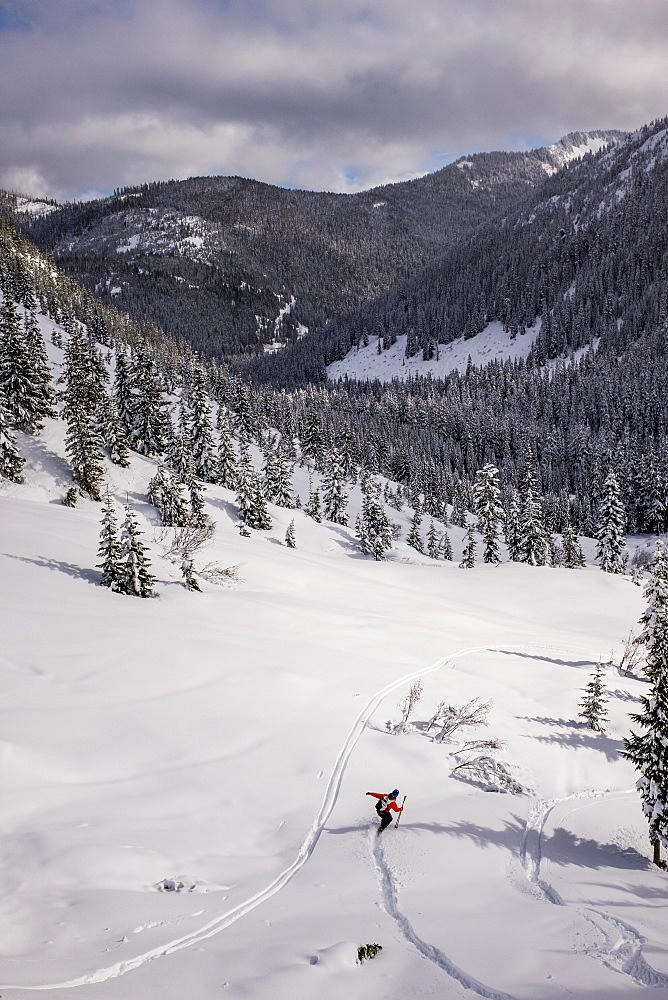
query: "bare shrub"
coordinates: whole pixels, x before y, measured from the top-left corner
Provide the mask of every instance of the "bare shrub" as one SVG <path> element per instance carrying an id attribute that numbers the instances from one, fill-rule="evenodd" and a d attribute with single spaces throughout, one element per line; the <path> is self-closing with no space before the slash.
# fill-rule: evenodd
<path id="1" fill-rule="evenodd" d="M 459 705 L 449 705 L 443 702 L 438 707 L 437 712 L 428 723 L 427 732 L 434 724 L 441 725 L 441 732 L 434 738 L 438 743 L 450 740 L 454 733 L 461 728 L 486 725 L 488 713 L 492 705 L 492 701 L 484 701 L 479 698 L 474 698 L 470 702 Z"/>
<path id="2" fill-rule="evenodd" d="M 394 732 L 398 734 L 404 733 L 410 716 L 414 710 L 421 696 L 423 688 L 422 682 L 418 680 L 411 686 L 404 702 L 401 708 L 401 719 L 394 727 Z"/>

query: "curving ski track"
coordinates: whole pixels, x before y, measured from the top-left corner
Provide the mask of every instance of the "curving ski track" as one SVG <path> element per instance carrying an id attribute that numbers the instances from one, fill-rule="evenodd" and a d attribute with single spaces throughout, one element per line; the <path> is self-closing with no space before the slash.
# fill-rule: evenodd
<path id="1" fill-rule="evenodd" d="M 217 934 L 279 892 L 296 874 L 310 858 L 335 804 L 348 761 L 371 716 L 386 696 L 398 688 L 428 674 L 436 672 L 455 659 L 475 653 L 499 651 L 512 652 L 518 649 L 545 649 L 574 652 L 566 646 L 536 643 L 469 647 L 459 650 L 440 659 L 430 666 L 405 675 L 383 687 L 370 698 L 362 709 L 350 730 L 334 764 L 319 812 L 302 844 L 294 861 L 263 889 L 236 906 L 214 918 L 197 930 L 134 957 L 93 971 L 67 981 L 34 985 L 14 984 L 0 984 L 0 990 L 27 990 L 38 991 L 68 989 L 102 983 L 122 976 L 150 962 L 193 946 Z M 491 991 L 479 995 L 504 1000 L 513 1000 L 506 995 Z M 429 950 L 433 947 L 421 942 L 421 946 Z M 434 956 L 442 954 L 437 949 L 433 949 Z M 414 945 L 420 949 L 415 936 Z"/>
<path id="2" fill-rule="evenodd" d="M 612 928 L 612 944 L 586 952 L 609 968 L 628 976 L 638 985 L 657 987 L 668 987 L 668 975 L 657 971 L 647 963 L 642 953 L 646 939 L 630 925 L 602 911 L 589 907 L 579 907 L 583 918 L 595 926 L 608 938 Z M 615 795 L 626 795 L 635 793 L 635 789 L 617 791 L 595 789 L 581 791 L 568 796 L 543 800 L 537 803 L 529 816 L 520 847 L 520 858 L 527 880 L 553 905 L 566 906 L 554 887 L 542 879 L 540 873 L 542 857 L 542 838 L 545 825 L 553 809 L 563 803 L 578 800 L 590 800 Z"/>
<path id="3" fill-rule="evenodd" d="M 494 990 L 461 970 L 439 949 L 421 939 L 414 930 L 408 919 L 399 909 L 396 889 L 390 868 L 386 861 L 381 841 L 373 828 L 371 835 L 371 851 L 380 887 L 383 908 L 396 922 L 402 935 L 417 951 L 465 988 L 488 1000 L 516 1000 L 509 994 Z"/>

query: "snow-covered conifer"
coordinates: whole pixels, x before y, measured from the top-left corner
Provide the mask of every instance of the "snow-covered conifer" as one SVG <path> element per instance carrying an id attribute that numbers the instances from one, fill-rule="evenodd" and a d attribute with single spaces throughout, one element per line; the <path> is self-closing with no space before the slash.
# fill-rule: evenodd
<path id="1" fill-rule="evenodd" d="M 523 493 L 520 505 L 518 548 L 520 555 L 520 561 L 537 566 L 545 565 L 548 557 L 547 536 L 542 509 L 539 498 L 533 453 L 529 447 L 527 452 L 526 467 L 523 483 Z"/>
<path id="2" fill-rule="evenodd" d="M 626 563 L 625 550 L 625 537 L 624 533 L 626 517 L 622 500 L 620 487 L 614 472 L 610 470 L 605 480 L 603 496 L 599 507 L 596 537 L 598 541 L 597 552 L 597 557 L 601 570 L 610 573 L 620 574 L 624 572 Z"/>
<path id="3" fill-rule="evenodd" d="M 218 412 L 217 423 L 219 435 L 218 457 L 216 473 L 216 483 L 228 489 L 236 489 L 237 483 L 237 458 L 233 443 L 228 414 L 226 409 L 220 405 Z"/>
<path id="4" fill-rule="evenodd" d="M 521 535 L 520 526 L 520 505 L 519 496 L 516 489 L 511 488 L 506 509 L 506 513 L 504 527 L 504 534 L 510 560 L 513 561 L 521 561 L 522 555 L 520 544 Z"/>
<path id="5" fill-rule="evenodd" d="M 499 472 L 495 466 L 488 464 L 477 472 L 474 488 L 474 501 L 477 517 L 477 530 L 481 534 L 484 547 L 483 552 L 483 562 L 497 564 L 501 561 L 499 547 L 499 541 L 504 518 L 504 510 L 500 501 L 501 493 L 498 480 Z"/>
<path id="6" fill-rule="evenodd" d="M 128 504 L 125 508 L 125 519 L 122 530 L 120 542 L 121 576 L 120 590 L 124 593 L 147 598 L 153 596 L 153 587 L 155 579 L 150 572 L 150 561 L 148 557 L 148 550 L 141 540 L 141 533 L 135 513 Z"/>
<path id="7" fill-rule="evenodd" d="M 184 585 L 187 590 L 201 592 L 201 588 L 196 578 L 195 573 L 194 566 L 192 558 L 184 556 L 181 563 L 181 571 Z"/>
<path id="8" fill-rule="evenodd" d="M 130 375 L 133 392 L 133 412 L 129 438 L 132 447 L 141 454 L 148 456 L 159 454 L 163 451 L 165 431 L 164 402 L 162 395 L 162 388 L 153 361 L 145 350 L 141 349 L 136 352 L 130 367 Z"/>
<path id="9" fill-rule="evenodd" d="M 4 399 L 0 393 L 0 476 L 17 483 L 23 482 L 22 473 L 24 465 L 24 460 L 17 448 L 16 441 L 9 425 L 8 415 L 4 405 Z"/>
<path id="10" fill-rule="evenodd" d="M 45 387 L 33 354 L 29 349 L 25 330 L 20 320 L 15 303 L 10 296 L 5 295 L 0 308 L 0 388 L 9 420 L 14 427 L 28 433 L 34 433 L 43 426 L 43 417 L 52 410 L 45 397 Z"/>
<path id="11" fill-rule="evenodd" d="M 427 554 L 433 559 L 438 559 L 440 554 L 440 541 L 438 533 L 433 520 L 432 519 L 427 535 Z"/>
<path id="12" fill-rule="evenodd" d="M 459 565 L 460 568 L 473 568 L 475 565 L 476 545 L 476 541 L 474 533 L 473 525 L 468 524 L 465 539 L 465 544 L 462 555 L 462 559 Z"/>
<path id="13" fill-rule="evenodd" d="M 444 530 L 441 535 L 440 542 L 440 552 L 444 560 L 449 561 L 453 561 L 453 553 L 451 541 L 447 530 Z"/>
<path id="14" fill-rule="evenodd" d="M 580 717 L 585 719 L 590 729 L 600 732 L 606 731 L 604 724 L 607 719 L 606 705 L 607 697 L 602 668 L 599 661 L 585 689 L 585 694 L 580 705 Z"/>
<path id="15" fill-rule="evenodd" d="M 132 388 L 131 367 L 124 349 L 116 348 L 115 359 L 114 399 L 121 424 L 127 439 L 134 424 L 135 414 L 135 399 Z"/>
<path id="16" fill-rule="evenodd" d="M 295 523 L 293 519 L 288 526 L 285 536 L 285 543 L 287 547 L 292 548 L 296 548 L 295 527 Z"/>
<path id="17" fill-rule="evenodd" d="M 420 529 L 422 521 L 422 515 L 419 506 L 415 509 L 413 518 L 406 539 L 407 544 L 420 552 L 424 552 L 424 545 Z"/>
<path id="18" fill-rule="evenodd" d="M 322 521 L 322 511 L 319 491 L 311 489 L 307 502 L 304 506 L 303 509 L 306 514 L 314 520 L 319 523 Z"/>
<path id="19" fill-rule="evenodd" d="M 585 566 L 585 561 L 580 542 L 576 533 L 573 528 L 569 516 L 567 518 L 562 537 L 562 565 L 566 568 L 579 568 Z"/>
<path id="20" fill-rule="evenodd" d="M 192 455 L 195 473 L 199 478 L 207 482 L 215 480 L 215 469 L 216 461 L 215 457 L 213 427 L 210 409 L 210 401 L 206 387 L 206 381 L 204 373 L 200 368 L 196 368 L 193 374 L 193 381 L 189 391 L 189 429 L 192 442 Z"/>
<path id="21" fill-rule="evenodd" d="M 330 450 L 322 483 L 323 495 L 323 515 L 325 519 L 341 525 L 347 525 L 348 517 L 345 511 L 349 498 L 345 488 L 345 474 L 339 450 L 334 446 Z"/>
<path id="22" fill-rule="evenodd" d="M 127 468 L 130 464 L 127 440 L 123 426 L 120 420 L 114 399 L 104 392 L 93 415 L 92 422 L 92 430 L 95 436 L 107 450 L 111 461 L 120 466 Z"/>
<path id="23" fill-rule="evenodd" d="M 373 554 L 375 561 L 383 560 L 385 552 L 392 548 L 392 528 L 379 497 L 375 484 L 370 479 L 365 482 L 363 493 L 363 505 L 356 522 L 356 530 L 361 552 L 365 554 Z"/>
<path id="24" fill-rule="evenodd" d="M 114 503 L 108 490 L 104 498 L 103 515 L 101 521 L 101 525 L 98 554 L 100 561 L 96 567 L 102 570 L 100 584 L 114 591 L 123 592 L 125 579 L 124 568 L 121 562 L 121 548 L 118 533 L 118 525 L 115 513 Z"/>

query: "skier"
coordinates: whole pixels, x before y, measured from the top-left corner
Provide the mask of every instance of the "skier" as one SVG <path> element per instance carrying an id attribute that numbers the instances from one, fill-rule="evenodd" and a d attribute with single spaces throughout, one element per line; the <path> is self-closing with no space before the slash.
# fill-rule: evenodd
<path id="1" fill-rule="evenodd" d="M 391 811 L 400 813 L 404 807 L 397 806 L 396 800 L 400 793 L 398 789 L 394 789 L 391 793 L 384 793 L 367 792 L 365 793 L 379 800 L 375 806 L 377 813 L 381 819 L 381 823 L 378 831 L 379 835 L 392 822 L 392 816 Z"/>

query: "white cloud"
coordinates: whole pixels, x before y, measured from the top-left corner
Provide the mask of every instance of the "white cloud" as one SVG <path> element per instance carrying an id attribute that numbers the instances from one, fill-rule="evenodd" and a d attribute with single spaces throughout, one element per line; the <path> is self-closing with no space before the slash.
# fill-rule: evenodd
<path id="1" fill-rule="evenodd" d="M 118 0 L 114 4 L 88 0 L 12 0 L 3 7 L 24 17 L 23 29 L 0 31 L 0 88 L 2 92 L 0 182 L 33 176 L 40 193 L 63 197 L 88 188 L 103 189 L 146 180 L 206 173 L 237 173 L 277 183 L 345 190 L 415 175 L 434 166 L 433 152 L 507 147 L 518 132 L 553 139 L 574 128 L 633 127 L 665 113 L 666 0 L 412 0 L 268 0 Z"/>

